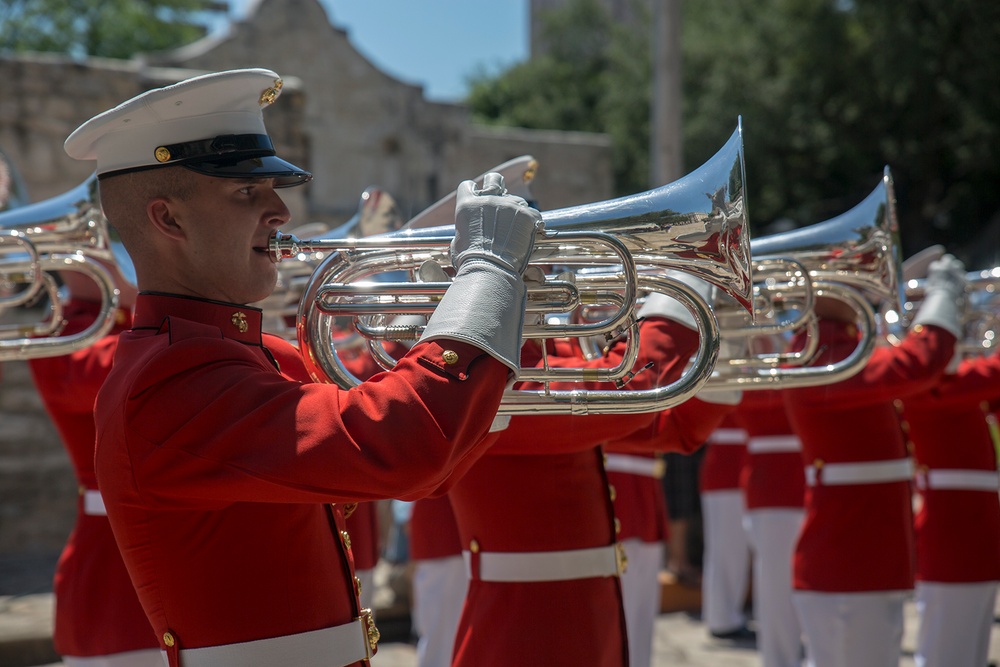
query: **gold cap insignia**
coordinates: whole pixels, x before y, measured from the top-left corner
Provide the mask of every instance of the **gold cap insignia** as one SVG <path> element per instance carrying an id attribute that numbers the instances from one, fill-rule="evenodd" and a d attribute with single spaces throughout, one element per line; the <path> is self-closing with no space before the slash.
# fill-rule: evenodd
<path id="1" fill-rule="evenodd" d="M 157 161 L 162 163 L 171 160 L 171 155 L 170 151 L 165 147 L 161 146 L 155 149 L 154 154 Z"/>
<path id="2" fill-rule="evenodd" d="M 281 79 L 276 79 L 273 86 L 266 89 L 262 92 L 259 100 L 260 106 L 266 106 L 272 104 L 278 97 L 283 86 L 283 83 Z"/>
<path id="3" fill-rule="evenodd" d="M 246 315 L 242 311 L 238 311 L 232 314 L 231 319 L 232 324 L 237 328 L 240 333 L 246 333 L 249 328 Z"/>
<path id="4" fill-rule="evenodd" d="M 525 184 L 531 183 L 536 175 L 538 164 L 537 160 L 532 159 L 534 160 L 530 160 L 525 170 L 522 175 L 522 179 Z"/>

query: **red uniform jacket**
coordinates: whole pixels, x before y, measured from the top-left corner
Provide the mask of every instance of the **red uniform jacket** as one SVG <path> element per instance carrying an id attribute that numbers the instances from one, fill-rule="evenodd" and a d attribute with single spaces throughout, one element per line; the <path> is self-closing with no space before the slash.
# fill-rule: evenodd
<path id="1" fill-rule="evenodd" d="M 378 563 L 381 551 L 377 503 L 370 501 L 359 503 L 347 513 L 346 526 L 350 537 L 352 554 L 356 570 L 373 570 Z"/>
<path id="2" fill-rule="evenodd" d="M 745 392 L 735 415 L 737 421 L 748 433 L 747 454 L 740 478 L 747 511 L 776 508 L 802 508 L 804 504 L 805 482 L 801 445 L 789 422 L 781 392 L 774 390 L 755 390 Z"/>
<path id="3" fill-rule="evenodd" d="M 903 412 L 917 465 L 917 485 L 923 500 L 916 518 L 917 578 L 926 581 L 956 583 L 1000 580 L 1000 504 L 996 490 L 978 490 L 955 488 L 937 488 L 931 484 L 936 471 L 975 471 L 987 478 L 997 476 L 996 452 L 987 419 L 991 417 L 988 402 L 1000 397 L 1000 358 L 995 355 L 962 362 L 956 374 L 946 376 L 933 390 L 905 399 Z"/>
<path id="4" fill-rule="evenodd" d="M 168 295 L 141 294 L 137 300 L 134 331 L 121 334 L 113 370 L 97 398 L 97 472 L 114 532 L 146 613 L 174 667 L 178 649 L 221 645 L 292 634 L 350 623 L 359 613 L 350 556 L 342 540 L 344 525 L 341 503 L 396 497 L 416 499 L 444 483 L 459 462 L 474 459 L 492 421 L 508 375 L 505 367 L 477 348 L 459 342 L 445 341 L 416 345 L 392 372 L 382 373 L 352 391 L 307 382 L 300 355 L 285 341 L 261 334 L 259 309 Z M 458 362 L 449 365 L 441 358 L 446 348 L 458 353 Z"/>
<path id="5" fill-rule="evenodd" d="M 626 437 L 609 442 L 604 449 L 610 455 L 627 455 L 662 461 L 658 453 L 664 451 L 691 453 L 703 444 L 735 406 L 726 404 L 706 402 L 696 397 L 659 413 L 652 426 L 638 430 Z M 662 467 L 660 474 L 655 476 L 608 470 L 608 479 L 615 491 L 614 507 L 621 526 L 619 541 L 634 538 L 651 543 L 668 539 L 669 520 L 662 482 Z"/>
<path id="6" fill-rule="evenodd" d="M 409 523 L 409 549 L 410 559 L 415 561 L 437 559 L 461 555 L 462 547 L 457 525 L 449 496 L 445 496 L 421 499 L 414 502 Z"/>
<path id="7" fill-rule="evenodd" d="M 158 647 L 157 639 L 142 609 L 112 533 L 107 516 L 84 512 L 85 492 L 98 490 L 94 467 L 95 428 L 94 423 L 94 402 L 101 385 L 110 371 L 119 333 L 130 325 L 131 317 L 126 310 L 118 310 L 114 329 L 106 336 L 87 348 L 62 356 L 29 360 L 29 364 L 36 387 L 70 457 L 80 489 L 75 524 L 58 562 L 54 579 L 55 604 L 54 627 L 54 646 L 62 656 L 95 657 Z M 99 304 L 74 299 L 66 306 L 64 335 L 75 334 L 89 327 L 98 315 Z"/>
<path id="8" fill-rule="evenodd" d="M 851 378 L 832 384 L 783 391 L 789 418 L 801 440 L 805 462 L 817 464 L 898 461 L 908 456 L 892 401 L 928 390 L 941 376 L 954 350 L 955 337 L 940 327 L 917 326 L 898 347 L 877 347 L 865 368 Z M 806 516 L 793 559 L 795 589 L 834 592 L 907 590 L 913 587 L 915 557 L 912 518 L 910 481 L 841 485 L 822 484 L 823 467 L 818 468 L 819 483 L 806 489 Z M 853 325 L 821 320 L 818 365 L 843 359 L 855 346 L 859 337 Z"/>
<path id="9" fill-rule="evenodd" d="M 699 476 L 699 484 L 701 493 L 738 490 L 740 486 L 740 475 L 746 458 L 748 433 L 738 422 L 734 414 L 730 412 L 708 438 Z"/>
<path id="10" fill-rule="evenodd" d="M 481 458 L 450 492 L 463 547 L 471 552 L 554 552 L 606 547 L 616 542 L 615 520 L 599 444 L 653 422 L 654 414 L 572 416 L 514 416 L 487 455 Z M 622 667 L 628 663 L 619 578 L 612 576 L 553 581 L 517 582 L 484 581 L 478 578 L 476 555 L 472 555 L 472 577 L 457 635 L 453 663 L 455 667 L 523 664 Z M 653 360 L 656 369 L 637 375 L 629 387 L 642 388 L 678 378 L 697 343 L 696 333 L 660 319 L 649 319 L 641 325 L 639 366 Z M 597 367 L 616 363 L 619 351 L 613 349 L 609 357 L 589 363 Z M 549 359 L 553 365 L 579 365 L 580 358 Z M 521 364 L 534 363 L 525 357 Z"/>

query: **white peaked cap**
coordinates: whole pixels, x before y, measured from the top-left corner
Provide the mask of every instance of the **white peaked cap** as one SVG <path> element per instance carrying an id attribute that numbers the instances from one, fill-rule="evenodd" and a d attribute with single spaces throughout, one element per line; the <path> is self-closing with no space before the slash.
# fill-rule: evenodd
<path id="1" fill-rule="evenodd" d="M 277 157 L 263 123 L 263 108 L 274 102 L 280 94 L 283 83 L 275 72 L 265 69 L 239 69 L 207 74 L 143 93 L 85 122 L 66 139 L 64 147 L 70 157 L 81 160 L 96 160 L 98 176 L 165 166 L 182 165 L 199 172 L 215 176 L 276 178 L 276 188 L 296 185 L 311 180 L 311 174 Z"/>

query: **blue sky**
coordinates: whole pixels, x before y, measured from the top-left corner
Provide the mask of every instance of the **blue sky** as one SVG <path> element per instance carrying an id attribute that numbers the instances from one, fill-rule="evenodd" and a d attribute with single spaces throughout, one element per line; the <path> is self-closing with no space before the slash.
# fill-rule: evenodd
<path id="1" fill-rule="evenodd" d="M 321 0 L 333 25 L 346 30 L 353 45 L 371 62 L 385 72 L 408 83 L 423 85 L 426 98 L 437 101 L 455 101 L 465 96 L 467 77 L 480 67 L 493 74 L 528 57 L 528 0 L 495 0 L 491 2 L 471 2 L 467 0 Z M 249 0 L 230 0 L 231 16 L 241 17 Z"/>

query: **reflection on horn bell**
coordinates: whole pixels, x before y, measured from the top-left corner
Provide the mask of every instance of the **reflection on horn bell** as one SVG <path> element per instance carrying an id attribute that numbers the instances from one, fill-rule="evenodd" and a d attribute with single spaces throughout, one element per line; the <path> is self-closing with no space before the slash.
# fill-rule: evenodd
<path id="1" fill-rule="evenodd" d="M 658 411 L 691 397 L 710 375 L 718 350 L 718 328 L 709 306 L 690 288 L 661 276 L 663 269 L 679 270 L 714 284 L 749 309 L 752 290 L 747 216 L 745 202 L 742 131 L 739 125 L 723 148 L 696 171 L 678 181 L 641 194 L 541 213 L 546 228 L 539 233 L 530 262 L 535 266 L 608 267 L 608 272 L 591 281 L 578 275 L 575 281 L 547 282 L 539 287 L 529 286 L 529 311 L 542 314 L 540 303 L 551 303 L 551 313 L 567 313 L 591 297 L 616 307 L 616 314 L 582 332 L 544 325 L 525 325 L 524 337 L 544 338 L 583 335 L 616 335 L 629 330 L 635 319 L 635 303 L 640 290 L 661 291 L 679 299 L 694 314 L 701 336 L 700 350 L 688 373 L 672 385 L 645 391 L 509 391 L 501 406 L 501 414 L 629 412 Z M 453 226 L 403 230 L 382 236 L 350 240 L 302 240 L 276 233 L 270 245 L 275 261 L 321 250 L 332 253 L 314 272 L 299 311 L 299 342 L 315 379 L 352 387 L 359 382 L 343 366 L 335 351 L 329 323 L 333 314 L 360 317 L 371 315 L 430 314 L 448 283 L 362 283 L 367 279 L 382 272 L 407 271 L 412 274 L 426 260 L 450 267 L 448 249 L 455 232 Z M 522 369 L 522 377 L 544 382 L 568 379 L 563 375 L 538 377 L 536 369 Z M 629 374 L 630 367 L 621 367 L 596 381 L 617 381 Z M 578 372 L 580 380 L 595 381 L 592 370 L 557 369 L 564 374 Z"/>

